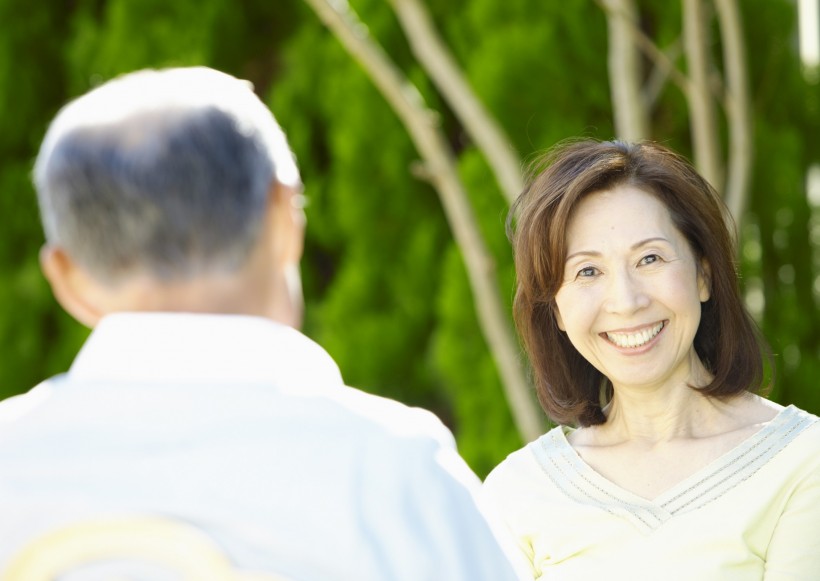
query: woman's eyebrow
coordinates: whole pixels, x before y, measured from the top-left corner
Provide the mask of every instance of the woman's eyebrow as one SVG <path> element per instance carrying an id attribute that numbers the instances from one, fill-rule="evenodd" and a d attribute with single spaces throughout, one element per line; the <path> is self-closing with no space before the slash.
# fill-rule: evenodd
<path id="1" fill-rule="evenodd" d="M 669 240 L 664 237 L 657 236 L 659 237 L 651 237 L 640 241 L 634 244 L 631 248 L 633 250 L 637 249 L 652 242 L 660 241 L 664 242 L 669 243 Z"/>
<path id="2" fill-rule="evenodd" d="M 565 263 L 570 261 L 572 259 L 580 256 L 599 257 L 602 255 L 600 252 L 591 250 L 580 250 L 568 255 L 565 260 Z M 631 250 L 635 250 L 650 243 L 659 241 L 669 243 L 669 240 L 663 237 L 657 236 L 659 237 L 652 237 L 641 240 L 632 245 Z"/>
<path id="3" fill-rule="evenodd" d="M 602 255 L 600 252 L 589 250 L 582 250 L 573 253 L 567 256 L 564 263 L 568 262 L 572 259 L 581 256 L 599 257 Z"/>

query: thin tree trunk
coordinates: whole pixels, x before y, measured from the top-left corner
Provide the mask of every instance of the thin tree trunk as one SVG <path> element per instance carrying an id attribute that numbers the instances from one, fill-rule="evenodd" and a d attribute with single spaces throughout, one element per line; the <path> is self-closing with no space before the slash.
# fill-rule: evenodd
<path id="1" fill-rule="evenodd" d="M 683 0 L 683 21 L 684 45 L 691 84 L 686 92 L 690 113 L 690 126 L 693 143 L 695 165 L 701 174 L 719 191 L 723 190 L 723 176 L 716 118 L 716 105 L 710 88 L 709 43 L 708 27 L 704 13 L 702 0 Z"/>
<path id="2" fill-rule="evenodd" d="M 736 0 L 715 0 L 718 18 L 723 40 L 723 56 L 727 90 L 726 101 L 729 135 L 728 175 L 726 183 L 725 194 L 726 203 L 736 223 L 740 225 L 747 205 L 754 152 L 752 123 L 745 44 L 743 38 L 742 25 Z"/>
<path id="3" fill-rule="evenodd" d="M 522 364 L 521 353 L 497 286 L 494 262 L 483 241 L 469 201 L 457 173 L 455 158 L 435 120 L 420 94 L 391 61 L 377 43 L 370 38 L 366 28 L 346 4 L 329 0 L 305 0 L 354 58 L 358 61 L 402 121 L 426 165 L 426 173 L 439 195 L 455 239 L 463 255 L 475 302 L 479 324 L 498 367 L 512 415 L 521 436 L 525 441 L 533 440 L 542 433 L 542 415 L 536 406 Z"/>
<path id="4" fill-rule="evenodd" d="M 480 150 L 492 170 L 507 201 L 511 204 L 521 191 L 523 187 L 520 159 L 502 128 L 484 107 L 475 94 L 447 46 L 443 43 L 425 6 L 418 0 L 390 0 L 414 54 L 476 145 Z"/>
<path id="5" fill-rule="evenodd" d="M 629 29 L 636 46 L 644 56 L 651 60 L 654 65 L 658 70 L 658 74 L 666 76 L 680 88 L 684 93 L 690 90 L 691 81 L 674 64 L 673 57 L 659 48 L 649 36 L 640 29 L 637 22 L 629 19 L 628 14 L 622 21 Z M 594 0 L 606 15 L 608 22 L 619 13 L 625 14 L 619 6 L 613 4 L 612 0 Z M 655 90 L 649 85 L 644 91 L 644 96 L 649 91 Z M 670 52 L 676 55 L 678 49 L 673 46 Z M 647 103 L 648 112 L 650 103 Z M 654 82 L 650 79 L 649 83 Z"/>
<path id="6" fill-rule="evenodd" d="M 680 42 L 676 41 L 663 50 L 658 50 L 659 53 L 664 55 L 664 64 L 656 63 L 645 84 L 643 92 L 643 98 L 647 111 L 650 116 L 657 103 L 658 99 L 670 78 L 677 70 L 670 70 L 670 64 L 680 57 L 681 53 Z"/>
<path id="7" fill-rule="evenodd" d="M 649 133 L 649 120 L 647 110 L 643 100 L 642 85 L 642 70 L 640 57 L 633 31 L 637 28 L 637 11 L 634 0 L 599 0 L 607 17 L 609 46 L 608 53 L 608 70 L 616 136 L 627 141 L 636 141 L 647 138 Z"/>

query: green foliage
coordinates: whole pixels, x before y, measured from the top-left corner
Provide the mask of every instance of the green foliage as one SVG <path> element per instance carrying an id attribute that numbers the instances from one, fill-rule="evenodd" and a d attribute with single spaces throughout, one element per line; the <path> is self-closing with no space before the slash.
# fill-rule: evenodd
<path id="1" fill-rule="evenodd" d="M 47 286 L 39 273 L 37 255 L 43 238 L 37 215 L 36 202 L 30 180 L 31 160 L 45 129 L 47 119 L 61 103 L 63 82 L 60 52 L 66 33 L 64 25 L 58 15 L 62 2 L 50 1 L 37 4 L 12 0 L 2 0 L 0 4 L 0 160 L 0 212 L 3 222 L 2 244 L 0 248 L 0 301 L 0 340 L 4 355 L 0 360 L 0 398 L 24 391 L 50 374 L 67 369 L 78 343 L 73 333 L 76 327 L 54 309 L 54 304 Z"/>
<path id="2" fill-rule="evenodd" d="M 448 406 L 433 381 L 426 349 L 434 323 L 432 308 L 439 283 L 435 271 L 442 244 L 447 244 L 448 236 L 434 191 L 411 176 L 410 169 L 416 157 L 405 131 L 367 77 L 324 29 L 308 24 L 295 35 L 285 52 L 283 76 L 276 83 L 271 101 L 289 135 L 301 167 L 310 203 L 308 210 L 309 231 L 308 252 L 323 259 L 305 264 L 305 285 L 308 302 L 306 329 L 338 360 L 348 383 L 411 403 L 435 409 L 441 416 L 448 416 Z M 321 79 L 321 90 L 317 90 L 315 79 Z M 393 19 L 383 20 L 393 26 Z"/>
<path id="3" fill-rule="evenodd" d="M 135 68 L 206 64 L 252 80 L 284 126 L 299 160 L 310 203 L 304 275 L 308 306 L 305 331 L 331 351 L 349 384 L 432 409 L 455 430 L 461 452 L 481 476 L 521 443 L 512 423 L 495 366 L 478 325 L 461 252 L 453 240 L 436 192 L 412 173 L 419 157 L 401 124 L 365 74 L 301 0 L 77 0 L 0 0 L 0 207 L 4 222 L 0 255 L 0 338 L 6 355 L 0 362 L 0 396 L 21 392 L 47 376 L 66 369 L 87 332 L 58 309 L 37 268 L 37 252 L 42 239 L 29 172 L 46 125 L 62 103 L 105 79 Z M 742 2 L 756 122 L 756 165 L 748 215 L 744 217 L 742 265 L 744 290 L 761 289 L 766 303 L 759 322 L 776 350 L 779 376 L 772 397 L 820 412 L 820 392 L 812 386 L 820 366 L 820 324 L 814 289 L 820 255 L 811 239 L 820 240 L 820 215 L 805 202 L 804 170 L 818 159 L 818 90 L 803 81 L 794 48 L 795 10 L 790 0 L 746 0 Z M 607 21 L 594 1 L 541 2 L 534 0 L 455 0 L 427 3 L 437 25 L 478 95 L 505 128 L 524 163 L 559 140 L 580 135 L 609 138 L 613 132 L 606 59 Z M 458 158 L 458 170 L 474 206 L 481 231 L 496 262 L 499 288 L 509 310 L 514 277 L 504 225 L 507 209 L 488 166 L 413 57 L 389 4 L 381 0 L 355 0 L 352 4 L 377 39 L 440 116 L 442 127 Z M 686 100 L 678 87 L 667 80 L 652 111 L 654 137 L 691 156 Z M 680 5 L 662 0 L 640 0 L 642 23 L 666 50 L 680 42 Z M 713 46 L 717 63 L 721 45 Z"/>
<path id="4" fill-rule="evenodd" d="M 585 135 L 607 139 L 613 136 L 606 61 L 606 22 L 604 16 L 594 3 L 577 1 L 536 3 L 526 0 L 504 2 L 461 0 L 458 7 L 448 3 L 427 2 L 437 16 L 437 24 L 468 75 L 471 85 L 508 133 L 514 145 L 525 159 L 570 136 Z"/>
<path id="5" fill-rule="evenodd" d="M 757 224 L 761 253 L 759 262 L 744 265 L 752 281 L 759 276 L 765 296 L 765 309 L 761 322 L 763 332 L 771 344 L 777 367 L 777 375 L 771 397 L 783 403 L 794 403 L 816 413 L 820 410 L 820 394 L 816 388 L 820 342 L 820 325 L 814 281 L 819 274 L 812 240 L 812 223 L 816 224 L 819 210 L 810 208 L 806 196 L 806 172 L 809 165 L 817 162 L 818 146 L 813 136 L 818 131 L 817 86 L 808 86 L 802 76 L 793 43 L 797 28 L 796 14 L 785 1 L 754 0 L 743 13 L 749 51 L 749 62 L 755 64 L 750 71 L 756 122 L 756 160 L 748 221 Z"/>
<path id="6" fill-rule="evenodd" d="M 112 0 L 103 4 L 101 9 L 93 2 L 84 2 L 73 16 L 74 35 L 68 48 L 69 64 L 74 82 L 72 89 L 78 92 L 86 91 L 89 86 L 123 72 L 146 67 L 179 66 L 209 63 L 214 37 L 218 36 L 219 16 L 227 12 L 220 1 L 200 2 L 193 0 L 143 0 L 136 2 L 125 0 Z"/>

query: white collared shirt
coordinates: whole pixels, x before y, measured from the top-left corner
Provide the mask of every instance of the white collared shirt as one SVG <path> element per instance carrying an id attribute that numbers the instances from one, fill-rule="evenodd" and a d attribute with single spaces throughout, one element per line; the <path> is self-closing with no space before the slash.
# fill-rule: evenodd
<path id="1" fill-rule="evenodd" d="M 99 323 L 67 374 L 50 379 L 27 393 L 0 404 L 0 569 L 31 566 L 63 568 L 78 560 L 89 573 L 76 579 L 104 579 L 105 561 L 134 562 L 133 567 L 178 567 L 186 545 L 210 575 L 222 566 L 235 573 L 262 573 L 265 579 L 334 580 L 501 580 L 517 578 L 476 501 L 477 479 L 456 452 L 451 434 L 433 414 L 345 387 L 336 364 L 322 348 L 296 331 L 264 319 L 243 316 L 145 313 L 111 315 Z M 160 580 L 149 571 L 134 578 Z M 130 538 L 142 530 L 148 543 Z M 64 555 L 48 562 L 45 554 Z"/>

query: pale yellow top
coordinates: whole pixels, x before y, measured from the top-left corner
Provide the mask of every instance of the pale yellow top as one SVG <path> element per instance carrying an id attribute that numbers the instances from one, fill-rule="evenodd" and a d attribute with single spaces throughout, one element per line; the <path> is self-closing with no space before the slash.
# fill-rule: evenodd
<path id="1" fill-rule="evenodd" d="M 684 581 L 820 580 L 820 424 L 817 417 L 790 405 L 756 434 L 651 502 L 623 489 L 591 469 L 565 439 L 570 428 L 558 427 L 511 455 L 488 476 L 483 489 L 513 534 L 536 579 L 584 580 L 605 579 Z"/>

